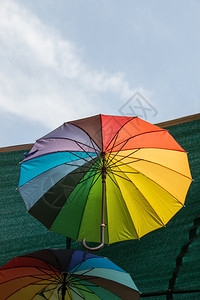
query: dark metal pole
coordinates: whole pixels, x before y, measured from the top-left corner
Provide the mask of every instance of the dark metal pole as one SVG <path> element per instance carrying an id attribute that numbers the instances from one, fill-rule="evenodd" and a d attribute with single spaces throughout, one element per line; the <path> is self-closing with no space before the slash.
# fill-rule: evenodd
<path id="1" fill-rule="evenodd" d="M 66 288 L 66 281 L 67 273 L 63 273 L 63 279 L 61 291 L 62 295 L 62 300 L 65 300 Z"/>
<path id="2" fill-rule="evenodd" d="M 66 240 L 66 249 L 70 249 L 71 243 L 71 238 L 67 237 Z"/>
<path id="3" fill-rule="evenodd" d="M 105 157 L 105 153 L 103 153 L 103 159 L 102 176 L 102 211 L 101 228 L 101 241 L 105 242 L 104 241 L 104 237 L 105 221 L 105 196 L 106 180 L 106 174 Z"/>
<path id="4" fill-rule="evenodd" d="M 166 297 L 167 300 L 173 300 L 173 295 L 172 291 L 168 291 Z"/>

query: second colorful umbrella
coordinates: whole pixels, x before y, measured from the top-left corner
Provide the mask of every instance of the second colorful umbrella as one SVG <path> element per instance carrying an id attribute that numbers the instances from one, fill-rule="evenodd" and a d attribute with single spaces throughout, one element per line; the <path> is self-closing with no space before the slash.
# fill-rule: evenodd
<path id="1" fill-rule="evenodd" d="M 121 299 L 128 300 L 139 300 L 140 294 L 130 275 L 106 258 L 87 253 L 79 250 L 49 249 L 42 250 L 20 256 L 15 258 L 0 268 L 0 300 L 34 299 L 65 300 L 81 299 L 90 300 L 98 300 L 102 299 L 106 300 L 117 300 Z"/>

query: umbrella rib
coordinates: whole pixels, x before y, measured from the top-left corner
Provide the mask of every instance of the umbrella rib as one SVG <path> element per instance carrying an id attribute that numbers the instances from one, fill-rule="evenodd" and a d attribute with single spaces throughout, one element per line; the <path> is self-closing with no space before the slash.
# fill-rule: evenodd
<path id="1" fill-rule="evenodd" d="M 72 193 L 76 187 L 77 189 L 77 193 L 79 189 L 77 188 L 79 184 L 84 182 L 85 181 L 86 181 L 90 178 L 94 177 L 96 174 L 96 172 L 94 175 L 87 178 L 83 180 L 82 179 L 85 175 L 81 178 L 79 179 L 79 183 L 78 181 L 76 185 L 71 192 Z M 79 226 L 78 233 L 80 229 L 80 224 Z M 59 261 L 58 264 L 59 266 Z M 81 225 L 81 222 L 80 223 Z"/>
<path id="2" fill-rule="evenodd" d="M 100 148 L 99 147 L 93 140 L 85 129 L 76 124 L 76 125 L 70 122 L 65 122 L 68 123 L 78 128 L 82 131 L 89 137 L 90 141 L 92 141 L 92 143 L 96 145 L 98 148 L 100 152 Z M 83 142 L 82 144 L 84 144 Z"/>
<path id="3" fill-rule="evenodd" d="M 86 170 L 86 169 L 82 171 L 77 171 L 75 170 L 70 173 L 71 175 L 74 174 L 72 175 L 79 174 L 87 173 L 91 173 L 95 171 L 96 171 L 96 172 L 100 170 L 98 169 L 94 169 L 91 171 L 90 169 Z"/>
<path id="4" fill-rule="evenodd" d="M 115 135 L 119 135 L 120 130 L 128 123 L 134 119 L 138 117 L 132 117 L 132 118 L 123 124 L 119 129 Z M 113 137 L 107 146 L 106 149 L 106 151 L 109 145 L 110 145 L 114 138 L 115 137 Z"/>
<path id="5" fill-rule="evenodd" d="M 95 144 L 91 137 L 88 135 L 93 146 L 93 148 L 96 154 L 99 155 L 99 154 L 94 146 Z"/>
<path id="6" fill-rule="evenodd" d="M 173 172 L 182 176 L 191 180 L 192 179 L 188 176 L 179 172 L 168 167 L 159 163 L 155 162 L 145 159 L 140 158 L 140 159 L 135 158 L 133 156 L 133 158 L 138 160 L 132 161 L 134 162 L 130 162 L 123 164 L 119 165 L 119 166 L 124 165 L 127 165 L 135 162 L 142 161 L 156 165 L 169 170 Z M 119 167 L 118 166 L 117 164 L 119 161 L 118 159 L 117 163 L 115 163 L 112 164 L 115 164 L 115 167 Z M 124 158 L 126 158 L 125 156 Z"/>
<path id="7" fill-rule="evenodd" d="M 183 204 L 174 196 L 159 184 L 157 183 L 153 180 L 149 178 L 149 177 L 140 172 L 140 174 L 142 174 L 142 175 L 150 180 L 160 187 L 168 193 L 179 203 L 183 206 Z M 151 207 L 157 216 L 159 220 L 160 220 L 164 227 L 165 224 L 158 215 L 155 210 L 149 202 L 145 197 L 142 192 L 138 190 L 137 186 L 131 181 L 132 183 L 135 187 L 143 196 Z M 129 177 L 126 175 L 125 175 L 125 176 Z"/>
<path id="8" fill-rule="evenodd" d="M 148 203 L 152 209 L 155 213 L 158 218 L 164 227 L 165 224 L 164 223 L 158 215 L 152 206 L 149 202 L 144 196 L 143 194 L 131 180 L 131 183 L 139 192 L 144 198 Z M 124 175 L 127 177 L 128 177 L 125 173 Z M 138 239 L 139 237 L 137 233 Z M 128 210 L 128 207 L 127 208 Z"/>
<path id="9" fill-rule="evenodd" d="M 80 159 L 81 159 L 87 162 L 88 163 L 92 164 L 90 165 L 95 165 L 93 163 L 84 158 L 80 156 L 79 156 L 72 151 L 67 151 L 72 154 Z"/>
<path id="10" fill-rule="evenodd" d="M 141 172 L 135 171 L 124 171 L 124 174 L 129 173 L 134 174 L 138 174 Z M 118 170 L 114 170 L 113 173 L 115 175 L 117 175 L 117 173 L 121 173 L 122 172 Z M 121 166 L 121 165 L 120 164 L 120 166 Z"/>
<path id="11" fill-rule="evenodd" d="M 79 165 L 75 164 L 68 162 L 70 163 L 63 163 L 66 165 L 71 166 L 80 167 L 84 168 L 84 165 Z"/>
<path id="12" fill-rule="evenodd" d="M 29 277 L 41 280 L 46 280 L 53 283 L 57 281 L 53 280 L 49 279 L 51 278 L 55 278 L 56 277 L 45 278 L 41 278 L 33 275 L 29 275 Z M 38 284 L 40 285 L 43 283 Z M 33 282 L 32 284 L 34 284 Z"/>
<path id="13" fill-rule="evenodd" d="M 52 291 L 50 290 L 55 290 L 55 287 L 53 287 L 48 289 L 44 288 L 43 287 L 42 291 L 47 292 Z M 42 292 L 41 291 L 36 294 L 38 295 Z M 38 283 L 37 285 L 39 285 Z"/>
<path id="14" fill-rule="evenodd" d="M 48 300 L 45 295 L 43 296 L 44 295 L 41 296 L 41 292 L 43 291 L 42 289 L 40 292 L 35 294 L 35 295 L 32 296 L 31 300 L 35 300 L 34 299 L 36 295 L 40 295 L 41 297 L 45 299 Z"/>
<path id="15" fill-rule="evenodd" d="M 142 194 L 145 199 L 149 204 L 155 213 L 158 217 L 162 224 L 164 225 L 164 223 L 163 222 L 157 214 L 156 212 L 149 202 L 145 197 L 143 194 L 132 181 L 131 182 L 138 191 Z M 128 177 L 125 173 L 124 175 L 128 178 Z M 143 176 L 147 177 L 148 179 L 148 177 L 143 174 Z M 123 170 L 122 172 L 124 173 Z"/>
<path id="16" fill-rule="evenodd" d="M 72 296 L 71 296 L 69 291 L 66 287 L 66 290 L 70 299 L 71 300 L 73 300 Z M 61 288 L 60 287 L 60 289 L 61 289 Z"/>
<path id="17" fill-rule="evenodd" d="M 127 139 L 122 146 L 114 155 L 107 165 L 107 167 L 109 167 L 111 163 L 117 154 L 118 154 L 128 141 Z"/>
<path id="18" fill-rule="evenodd" d="M 154 209 L 149 202 L 144 196 L 142 192 L 141 192 L 133 182 L 133 181 L 130 180 L 130 178 L 128 178 L 128 177 L 122 170 L 121 172 L 129 179 L 131 183 L 140 193 L 141 195 L 142 193 L 142 195 L 149 204 L 155 213 L 156 214 L 163 225 L 165 224 L 161 221 L 163 220 L 160 220 L 160 217 L 159 217 Z M 143 175 L 146 177 L 144 174 Z"/>
<path id="19" fill-rule="evenodd" d="M 41 295 L 41 293 L 42 291 L 44 295 L 44 292 L 55 291 L 55 286 L 54 288 L 46 289 L 46 287 L 44 288 L 39 292 L 35 294 L 38 295 L 42 296 Z M 45 294 L 44 296 L 42 295 L 43 298 L 45 295 L 45 299 L 49 300 L 48 299 L 50 298 L 46 298 Z M 34 299 L 35 295 L 34 295 L 32 299 Z M 52 293 L 51 294 L 52 296 Z"/>
<path id="20" fill-rule="evenodd" d="M 94 160 L 94 159 L 89 153 L 85 151 L 83 147 L 82 148 L 76 140 L 76 144 L 81 148 L 83 152 L 87 154 L 94 162 L 95 165 L 96 163 L 99 167 L 100 165 L 97 160 Z"/>
<path id="21" fill-rule="evenodd" d="M 48 261 L 43 260 L 54 274 L 57 276 L 53 277 L 52 275 L 52 279 L 53 278 L 57 277 L 59 280 L 60 277 L 59 276 L 52 267 L 52 265 L 47 262 Z M 37 267 L 36 266 L 37 269 L 47 275 L 49 274 L 44 271 L 44 270 Z M 56 256 L 56 260 L 57 262 L 59 267 L 61 268 L 61 266 Z"/>
<path id="22" fill-rule="evenodd" d="M 82 179 L 77 183 L 80 184 L 95 176 L 96 174 L 96 173 L 88 177 L 83 180 Z"/>
<path id="23" fill-rule="evenodd" d="M 73 283 L 76 282 L 78 285 L 79 283 L 80 282 L 84 280 L 86 281 L 91 280 L 96 280 L 97 277 L 91 276 L 92 277 L 87 276 L 87 279 L 82 279 L 78 277 L 79 276 L 75 274 L 76 276 L 72 276 L 72 280 L 69 281 Z M 94 283 L 90 282 L 91 284 L 92 285 L 88 284 L 85 286 L 92 286 L 96 287 L 100 286 Z M 81 277 L 82 275 L 82 274 L 80 275 Z"/>
<path id="24" fill-rule="evenodd" d="M 173 195 L 159 184 L 152 179 L 147 176 L 141 172 L 139 173 L 141 174 L 153 182 L 160 187 L 169 194 L 179 203 L 183 206 L 185 205 L 180 201 Z"/>
<path id="25" fill-rule="evenodd" d="M 101 175 L 101 173 L 100 171 L 97 177 L 90 187 L 89 191 L 90 189 L 91 191 L 91 189 L 97 181 Z M 96 172 L 96 174 L 97 174 L 97 173 Z"/>
<path id="26" fill-rule="evenodd" d="M 77 295 L 82 299 L 85 299 L 85 297 L 80 294 L 74 290 L 75 289 L 70 286 L 70 289 Z M 70 299 L 72 300 L 73 298 L 72 299 L 70 295 Z M 69 291 L 68 294 L 69 296 Z"/>
<path id="27" fill-rule="evenodd" d="M 81 165 L 77 165 L 72 163 L 64 163 L 65 165 L 79 167 L 77 168 L 82 168 L 83 170 L 83 172 L 76 171 L 76 169 L 71 172 L 71 174 L 74 173 L 74 174 L 79 173 L 88 172 L 90 171 L 90 167 L 86 167 L 85 164 Z M 93 171 L 97 171 L 100 169 L 96 167 L 96 168 L 97 169 L 93 168 L 95 170 Z M 94 164 L 92 164 L 92 166 L 96 165 Z M 89 161 L 86 162 L 89 163 Z"/>
<path id="28" fill-rule="evenodd" d="M 50 277 L 54 278 L 58 277 L 56 278 L 59 278 L 58 274 L 54 271 L 56 270 L 53 270 L 52 266 L 47 262 L 45 260 L 45 262 L 50 269 L 55 275 L 55 277 L 52 276 Z M 35 268 L 47 275 L 50 275 L 44 271 L 44 270 L 37 267 Z"/>
<path id="29" fill-rule="evenodd" d="M 117 174 L 112 171 L 111 171 L 113 175 L 117 176 L 123 179 L 132 183 L 132 181 L 128 178 L 123 178 L 125 177 L 118 175 L 120 174 Z M 125 176 L 124 172 L 121 171 L 120 173 L 123 173 Z"/>
<path id="30" fill-rule="evenodd" d="M 117 138 L 119 133 L 119 130 L 115 136 L 112 148 L 111 149 L 107 158 L 107 162 L 108 161 L 113 149 Z M 106 165 L 107 167 L 108 162 Z"/>
<path id="31" fill-rule="evenodd" d="M 135 230 L 135 232 L 137 236 L 138 240 L 139 238 L 134 222 L 133 219 L 130 217 L 132 223 Z M 117 179 L 115 184 L 117 185 L 117 186 L 121 195 L 123 200 L 124 200 L 124 198 L 122 194 L 121 190 L 117 182 Z M 124 203 L 129 213 L 129 210 L 127 206 L 125 200 Z M 115 176 L 112 171 L 111 169 L 111 172 L 113 175 L 114 178 Z M 130 213 L 129 214 L 130 216 Z"/>
<path id="32" fill-rule="evenodd" d="M 85 181 L 86 181 L 92 177 L 96 175 L 96 173 L 94 174 L 83 180 L 82 181 L 83 176 L 78 183 L 77 184 L 77 185 L 84 182 Z M 91 163 L 90 164 L 92 165 L 91 168 L 95 165 Z M 89 168 L 87 172 L 91 169 Z M 79 172 L 82 173 L 83 175 L 83 172 Z M 88 161 L 88 163 L 89 163 L 89 162 Z M 81 166 L 80 165 L 80 167 L 81 167 Z M 94 171 L 95 171 L 95 170 L 94 169 Z M 92 172 L 92 171 L 91 170 L 91 172 Z"/>
<path id="33" fill-rule="evenodd" d="M 83 276 L 88 273 L 95 268 L 92 268 L 80 274 L 76 274 L 72 273 L 70 274 L 73 274 L 73 275 L 69 277 L 69 283 L 71 283 L 73 284 L 71 285 L 76 287 L 76 285 L 78 286 L 82 285 L 81 286 L 91 287 L 89 286 L 94 287 L 98 287 L 100 286 L 94 283 L 90 282 L 92 284 L 84 284 L 84 285 L 80 283 L 81 281 L 85 280 L 84 278 L 82 279 L 79 277 Z M 87 277 L 86 281 L 89 280 L 96 280 L 97 277 L 91 276 L 92 277 Z M 84 291 L 88 292 L 90 291 L 86 290 L 79 288 L 79 289 Z M 89 289 L 91 291 L 89 292 L 94 294 L 94 292 Z M 81 262 L 79 266 L 78 267 L 83 263 Z"/>
<path id="34" fill-rule="evenodd" d="M 58 295 L 58 299 L 60 299 L 60 295 L 59 294 L 63 286 L 61 285 L 58 289 L 57 293 Z M 70 300 L 74 300 L 73 299 L 70 294 L 68 290 L 68 288 L 66 288 L 67 293 L 70 299 Z M 60 293 L 62 294 L 62 292 Z M 63 295 L 61 295 L 61 296 L 62 296 Z"/>
<path id="35" fill-rule="evenodd" d="M 74 271 L 71 273 L 69 273 L 70 275 L 69 279 L 73 274 L 74 276 L 74 274 L 78 269 L 81 265 L 82 263 L 81 261 L 76 267 Z"/>
<path id="36" fill-rule="evenodd" d="M 92 166 L 94 166 L 94 164 L 87 160 L 76 155 L 80 160 L 84 160 L 86 162 L 82 164 L 84 165 L 78 165 L 71 163 L 64 162 L 64 163 L 60 165 L 56 165 L 47 170 L 43 171 L 41 174 L 37 175 L 36 176 L 31 179 L 33 179 L 41 175 L 42 174 L 44 174 L 51 170 L 56 168 L 62 165 L 73 166 L 74 166 L 81 169 L 82 167 L 82 169 L 86 168 L 82 172 L 76 171 L 78 169 L 75 169 L 67 174 L 67 175 L 73 173 L 73 174 L 80 173 L 84 173 L 85 171 L 87 172 L 89 171 L 89 167 L 88 166 L 88 170 L 86 166 L 85 166 L 87 163 L 91 165 Z M 28 183 L 26 182 L 24 183 L 20 186 L 21 187 Z M 71 153 L 75 155 L 72 151 Z M 96 170 L 99 170 L 97 167 Z M 19 187 L 16 189 L 19 190 Z"/>
<path id="37" fill-rule="evenodd" d="M 58 139 L 64 140 L 68 140 L 76 143 L 77 141 L 71 138 L 61 137 L 48 137 L 50 138 L 45 138 L 42 140 L 48 140 L 55 139 L 60 140 Z M 82 142 L 78 142 L 78 143 L 83 145 L 94 150 L 95 150 L 94 146 L 92 147 L 89 145 Z M 37 142 L 42 139 L 42 138 L 36 141 Z M 88 134 L 88 136 L 91 141 L 91 138 L 89 136 Z"/>
<path id="38" fill-rule="evenodd" d="M 155 133 L 163 131 L 169 132 L 168 131 L 164 129 L 161 129 L 159 130 L 150 131 L 146 132 L 140 133 L 130 137 L 129 138 L 125 140 L 126 142 L 126 143 L 131 139 L 132 139 L 141 135 L 143 135 L 151 133 Z M 123 140 L 123 142 L 118 143 L 120 144 L 118 144 L 114 146 L 118 146 L 124 142 Z M 124 147 L 123 145 L 122 148 L 120 150 Z M 110 149 L 107 150 L 110 151 Z"/>
<path id="39" fill-rule="evenodd" d="M 117 165 L 118 161 L 114 163 L 113 163 L 112 167 L 114 168 L 115 167 L 127 165 L 129 165 L 139 161 L 141 161 L 141 159 L 137 159 L 139 160 L 135 160 L 127 163 L 122 163 L 119 165 Z"/>
<path id="40" fill-rule="evenodd" d="M 54 271 L 56 270 L 53 270 L 52 266 L 48 263 L 46 261 L 46 263 L 51 270 L 55 275 L 54 279 L 55 277 L 59 278 L 58 274 Z M 43 272 L 43 273 L 48 275 L 48 273 L 47 273 L 43 270 L 39 268 L 38 267 L 39 270 Z M 53 276 L 52 275 L 52 277 L 53 277 Z"/>
<path id="41" fill-rule="evenodd" d="M 107 173 L 110 178 L 117 187 L 119 188 L 118 184 L 116 183 L 110 175 L 109 172 Z M 113 175 L 115 174 L 111 171 L 111 172 Z"/>
<path id="42" fill-rule="evenodd" d="M 84 280 L 83 278 L 83 280 L 75 281 L 69 283 L 69 285 L 73 287 L 78 287 L 81 291 L 81 287 L 80 289 L 79 286 L 83 286 L 85 287 L 89 286 L 94 287 L 98 287 L 98 285 L 91 283 L 92 284 L 87 284 L 83 283 L 85 284 L 83 285 L 84 284 L 80 282 Z M 86 290 L 85 290 L 82 288 L 83 291 L 88 291 Z M 87 278 L 88 281 L 88 279 L 91 280 L 91 278 Z"/>
<path id="43" fill-rule="evenodd" d="M 85 292 L 92 294 L 95 294 L 93 291 L 88 288 L 88 289 L 81 288 L 79 283 L 79 287 L 78 285 L 77 289 L 82 291 Z M 72 289 L 77 287 L 75 286 L 77 285 L 72 285 L 74 284 L 70 285 L 70 288 L 74 291 L 72 292 L 76 292 Z M 86 299 L 84 297 L 81 299 Z M 88 286 L 86 285 L 84 284 L 84 286 Z"/>
<path id="44" fill-rule="evenodd" d="M 58 277 L 59 279 L 58 273 L 57 275 L 53 269 L 52 269 L 50 265 L 49 266 L 54 274 L 56 275 L 55 277 L 50 274 L 45 272 L 44 270 L 37 267 L 33 267 L 36 269 L 46 275 L 51 276 L 49 277 L 54 278 Z M 20 268 L 18 265 L 17 267 L 12 267 L 6 268 L 3 270 L 9 270 L 13 269 Z M 31 266 L 21 266 L 21 268 L 28 268 Z M 27 275 L 30 277 L 32 277 L 32 275 Z M 22 276 L 20 277 L 24 277 L 26 276 Z M 6 281 L 7 282 L 10 280 Z M 44 280 L 46 280 L 45 278 Z"/>
<path id="45" fill-rule="evenodd" d="M 61 137 L 55 137 L 53 138 L 52 137 L 43 139 L 44 140 L 57 139 L 68 140 L 76 143 L 77 141 L 73 139 Z M 81 148 L 80 145 L 81 144 L 93 150 L 95 150 L 95 148 L 81 142 L 80 141 L 78 146 Z M 25 159 L 26 159 L 26 161 L 31 159 L 32 153 L 31 153 L 27 155 Z M 45 154 L 50 154 L 50 153 L 46 153 L 44 154 L 39 155 L 36 157 L 47 155 Z M 38 139 L 36 142 L 36 143 L 40 141 L 42 139 Z M 39 149 L 35 150 L 33 154 L 38 151 L 38 150 Z M 63 152 L 72 152 L 70 151 L 60 151 Z M 21 163 L 23 163 L 24 160 L 20 162 Z M 51 152 L 51 153 L 55 153 L 56 152 Z M 59 151 L 55 151 L 57 152 Z"/>
<path id="46" fill-rule="evenodd" d="M 15 279 L 23 278 L 27 277 L 31 277 L 31 275 L 26 275 L 22 276 L 22 275 L 19 277 L 15 277 Z M 10 282 L 14 279 L 10 279 L 5 281 L 3 282 L 5 283 Z M 43 279 L 41 280 L 48 280 L 45 278 Z M 9 269 L 11 269 L 10 267 Z M 23 267 L 24 267 L 24 266 L 23 265 Z M 17 266 L 17 268 L 18 268 L 18 267 Z"/>
<path id="47" fill-rule="evenodd" d="M 81 274 L 81 276 L 86 274 L 93 270 L 94 268 L 94 267 L 89 269 L 89 270 L 86 271 L 80 274 L 75 274 L 75 273 L 78 269 L 82 263 L 82 262 L 77 266 L 79 267 L 75 269 L 77 270 L 75 270 L 70 274 L 74 275 L 78 276 L 76 275 L 80 276 Z"/>
<path id="48" fill-rule="evenodd" d="M 183 206 L 183 203 L 182 203 L 173 195 L 164 188 L 159 184 L 147 176 L 141 172 L 139 173 L 141 174 L 145 177 L 152 181 L 153 182 L 161 188 L 168 193 L 179 203 Z M 157 213 L 156 213 L 154 209 L 149 202 L 149 201 L 146 200 L 149 204 L 155 213 L 158 217 L 158 218 L 161 222 L 163 225 L 164 226 L 165 224 L 160 218 Z M 142 192 L 138 190 L 137 186 L 131 181 L 131 182 L 141 194 L 142 194 L 145 199 L 146 199 L 142 193 Z M 128 177 L 125 173 L 124 175 L 128 178 Z M 124 173 L 123 170 L 122 173 Z"/>
<path id="49" fill-rule="evenodd" d="M 129 154 L 125 156 L 124 156 L 120 159 L 117 161 L 119 162 L 128 157 L 140 150 L 141 149 L 137 149 L 135 150 Z M 112 164 L 116 164 L 114 163 L 113 163 L 108 166 L 112 167 L 114 165 Z"/>
<path id="50" fill-rule="evenodd" d="M 9 297 L 13 296 L 15 294 L 19 291 L 23 289 L 24 288 L 28 287 L 30 284 L 30 283 L 27 284 L 19 288 L 10 294 Z M 24 276 L 22 277 L 26 277 L 28 276 Z M 41 288 L 40 293 L 42 290 Z M 8 282 L 7 280 L 6 282 Z M 21 278 L 21 277 L 20 276 L 20 278 Z M 11 280 L 10 279 L 10 281 L 11 281 Z"/>
<path id="51" fill-rule="evenodd" d="M 133 161 L 130 162 L 118 165 L 118 163 L 117 165 L 118 161 L 116 162 L 113 162 L 112 167 L 115 168 L 113 167 L 118 168 L 119 166 L 128 165 L 134 163 L 141 160 L 142 159 L 137 159 L 139 160 L 136 160 L 132 162 Z M 112 168 L 110 166 L 110 170 L 112 170 L 113 172 Z M 114 171 L 117 172 L 115 169 Z"/>
<path id="52" fill-rule="evenodd" d="M 70 172 L 70 174 L 82 173 L 93 172 L 89 170 L 91 170 L 91 166 L 86 166 L 86 164 L 78 166 L 78 168 Z M 93 165 L 92 168 L 93 171 L 97 171 L 100 169 L 98 168 L 97 167 Z M 77 169 L 83 169 L 83 171 L 77 171 Z"/>

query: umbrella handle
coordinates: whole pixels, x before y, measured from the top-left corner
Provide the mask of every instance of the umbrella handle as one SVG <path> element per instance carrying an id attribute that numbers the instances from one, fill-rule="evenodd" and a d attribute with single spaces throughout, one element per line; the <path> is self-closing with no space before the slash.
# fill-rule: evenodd
<path id="1" fill-rule="evenodd" d="M 87 250 L 88 251 L 97 251 L 103 248 L 104 244 L 104 234 L 105 224 L 101 224 L 101 242 L 98 246 L 94 247 L 90 247 L 86 245 L 86 241 L 85 237 L 82 241 L 82 244 L 83 248 Z"/>

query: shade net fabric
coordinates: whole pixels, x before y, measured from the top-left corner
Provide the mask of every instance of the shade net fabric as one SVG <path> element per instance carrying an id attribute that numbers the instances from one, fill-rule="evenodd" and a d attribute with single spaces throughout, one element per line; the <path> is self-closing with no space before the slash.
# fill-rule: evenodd
<path id="1" fill-rule="evenodd" d="M 130 273 L 137 287 L 142 293 L 141 298 L 154 299 L 162 300 L 166 299 L 169 286 L 174 290 L 173 299 L 200 299 L 200 293 L 195 291 L 200 290 L 200 261 L 199 257 L 200 241 L 200 222 L 198 217 L 200 216 L 200 195 L 199 191 L 200 169 L 200 119 L 182 124 L 168 127 L 170 133 L 188 154 L 189 162 L 192 175 L 193 181 L 188 192 L 185 205 L 169 222 L 165 228 L 161 228 L 146 235 L 139 240 L 132 240 L 105 246 L 98 254 L 106 256 L 129 273 Z M 49 231 L 33 217 L 27 213 L 23 202 L 16 190 L 18 184 L 20 167 L 18 163 L 23 159 L 23 151 L 4 152 L 0 154 L 0 202 L 1 208 L 0 212 L 1 216 L 0 221 L 0 243 L 1 247 L 0 258 L 0 265 L 4 264 L 15 256 L 45 248 L 66 248 L 66 240 L 64 236 Z M 83 249 L 79 242 L 72 241 L 71 248 Z"/>

